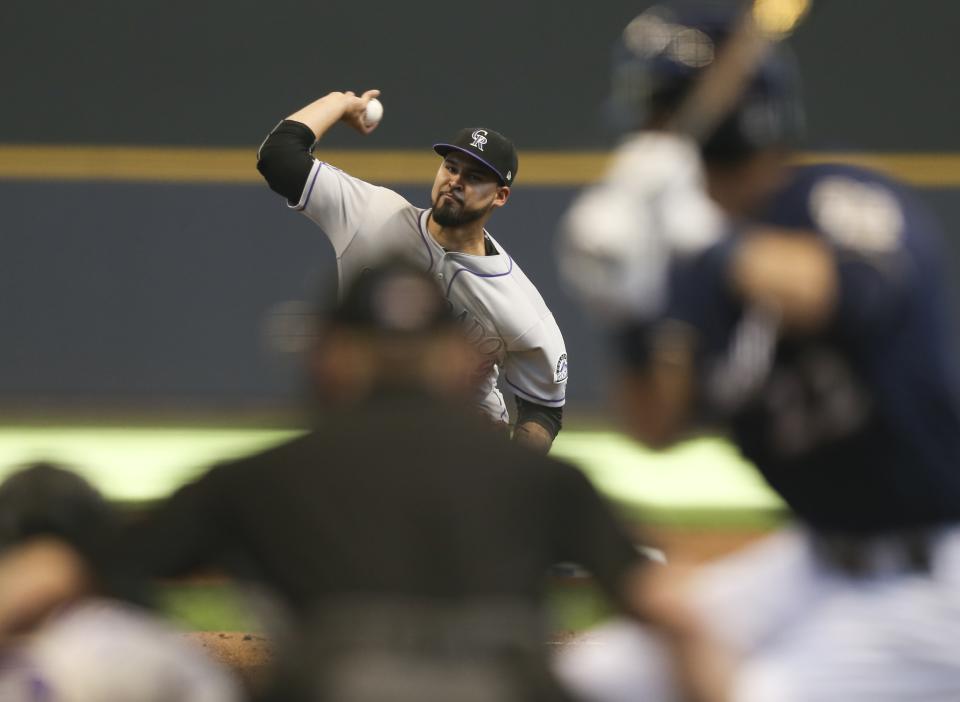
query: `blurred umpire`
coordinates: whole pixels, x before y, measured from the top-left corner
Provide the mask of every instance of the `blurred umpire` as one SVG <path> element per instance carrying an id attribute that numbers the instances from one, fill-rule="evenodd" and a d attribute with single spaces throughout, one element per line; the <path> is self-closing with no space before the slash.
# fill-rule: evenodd
<path id="1" fill-rule="evenodd" d="M 796 525 L 705 572 L 692 586 L 692 598 L 717 636 L 740 661 L 725 685 L 735 700 L 960 700 L 960 372 L 944 261 L 948 256 L 938 224 L 915 195 L 886 176 L 838 163 L 793 168 L 788 160 L 802 123 L 794 64 L 783 47 L 773 47 L 754 68 L 735 106 L 697 142 L 686 136 L 691 98 L 720 76 L 719 64 L 737 47 L 728 41 L 734 25 L 764 31 L 761 14 L 739 18 L 701 3 L 652 8 L 632 21 L 622 34 L 614 83 L 614 107 L 636 130 L 624 140 L 604 181 L 583 194 L 568 215 L 560 262 L 571 287 L 608 320 L 622 354 L 624 417 L 637 436 L 652 446 L 666 446 L 703 426 L 723 429 L 791 508 Z M 568 677 L 590 688 L 591 672 L 571 658 Z M 621 694 L 603 699 L 632 699 L 651 684 L 638 676 Z"/>
<path id="2" fill-rule="evenodd" d="M 464 385 L 473 352 L 457 327 L 441 294 L 425 274 L 400 263 L 373 269 L 356 280 L 337 307 L 327 314 L 310 362 L 310 374 L 324 410 L 313 431 L 267 451 L 219 466 L 179 491 L 127 537 L 127 554 L 153 576 L 171 576 L 217 561 L 242 577 L 257 579 L 281 595 L 301 633 L 299 661 L 308 661 L 295 676 L 300 695 L 312 700 L 363 701 L 486 701 L 566 699 L 548 673 L 546 659 L 547 630 L 542 611 L 548 567 L 563 560 L 584 564 L 622 610 L 642 617 L 648 572 L 627 535 L 585 477 L 572 467 L 518 446 L 494 433 L 468 407 L 472 389 Z"/>

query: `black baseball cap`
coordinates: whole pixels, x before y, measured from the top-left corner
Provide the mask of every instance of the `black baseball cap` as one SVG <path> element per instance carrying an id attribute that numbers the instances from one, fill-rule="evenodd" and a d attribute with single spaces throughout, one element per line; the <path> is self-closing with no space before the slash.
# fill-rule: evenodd
<path id="1" fill-rule="evenodd" d="M 451 141 L 434 144 L 434 151 L 443 157 L 452 151 L 459 151 L 472 157 L 491 169 L 498 177 L 502 185 L 512 186 L 518 170 L 518 158 L 515 146 L 508 138 L 496 131 L 485 127 L 468 127 L 459 131 Z"/>
<path id="2" fill-rule="evenodd" d="M 365 270 L 350 284 L 342 298 L 325 315 L 328 323 L 335 326 L 382 334 L 406 336 L 431 333 L 455 327 L 455 321 L 450 308 L 438 287 L 428 274 L 405 261 L 399 260 L 380 264 Z"/>

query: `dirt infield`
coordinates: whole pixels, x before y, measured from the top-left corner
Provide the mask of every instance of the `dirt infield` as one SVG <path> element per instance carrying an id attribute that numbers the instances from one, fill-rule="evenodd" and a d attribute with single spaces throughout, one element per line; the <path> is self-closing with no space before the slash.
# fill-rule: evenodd
<path id="1" fill-rule="evenodd" d="M 247 689 L 255 690 L 261 683 L 270 663 L 272 652 L 269 640 L 264 636 L 239 632 L 195 632 L 183 634 L 189 641 L 202 647 L 209 655 L 237 673 Z M 578 636 L 576 631 L 555 632 L 548 645 L 553 646 L 561 646 Z"/>
<path id="2" fill-rule="evenodd" d="M 189 640 L 205 649 L 211 656 L 236 672 L 248 688 L 255 688 L 262 677 L 270 661 L 271 649 L 269 641 L 264 636 L 239 632 L 195 632 L 183 635 Z"/>
<path id="3" fill-rule="evenodd" d="M 756 529 L 659 528 L 646 530 L 647 535 L 664 551 L 671 562 L 679 564 L 697 564 L 723 556 L 762 536 L 764 532 Z M 203 647 L 208 653 L 238 673 L 242 680 L 250 687 L 255 688 L 270 663 L 271 649 L 269 640 L 260 635 L 238 632 L 194 632 L 184 636 Z M 549 644 L 555 646 L 561 646 L 576 636 L 575 632 L 562 632 L 555 632 Z"/>
<path id="4" fill-rule="evenodd" d="M 688 564 L 702 563 L 728 554 L 763 536 L 768 531 L 755 528 L 726 528 L 680 527 L 668 528 L 660 527 L 645 529 L 655 543 L 664 550 L 670 562 Z"/>

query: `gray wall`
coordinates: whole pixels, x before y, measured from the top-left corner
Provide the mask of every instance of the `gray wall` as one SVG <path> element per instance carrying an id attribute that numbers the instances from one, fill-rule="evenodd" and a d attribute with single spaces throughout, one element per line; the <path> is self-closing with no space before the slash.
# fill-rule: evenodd
<path id="1" fill-rule="evenodd" d="M 0 327 L 10 343 L 0 344 L 0 396 L 7 407 L 82 406 L 86 399 L 103 408 L 136 406 L 145 400 L 164 407 L 206 409 L 271 408 L 291 398 L 298 379 L 297 358 L 270 344 L 270 321 L 279 303 L 320 298 L 335 275 L 334 253 L 320 231 L 307 219 L 286 209 L 282 200 L 264 187 L 109 184 L 0 184 L 0 202 L 8 204 L 0 252 L 4 271 L 0 284 Z M 601 399 L 602 347 L 584 318 L 559 289 L 549 242 L 559 217 L 575 191 L 568 189 L 517 187 L 509 205 L 492 220 L 490 228 L 536 282 L 566 332 L 572 365 L 571 397 L 585 403 Z M 428 196 L 425 188 L 398 188 L 410 201 L 424 203 Z"/>
<path id="2" fill-rule="evenodd" d="M 481 4 L 439 1 L 273 0 L 5 0 L 0 5 L 0 54 L 5 108 L 0 113 L 0 139 L 9 142 L 59 142 L 254 145 L 276 121 L 310 99 L 333 89 L 382 88 L 389 116 L 373 142 L 345 133 L 331 135 L 331 143 L 367 148 L 426 145 L 455 125 L 482 122 L 500 125 L 524 148 L 565 148 L 601 145 L 609 137 L 600 126 L 596 109 L 606 91 L 610 44 L 627 21 L 650 2 L 630 0 L 487 0 Z M 960 113 L 960 91 L 954 73 L 960 62 L 960 4 L 943 0 L 815 0 L 816 9 L 793 39 L 806 80 L 812 141 L 816 144 L 854 145 L 863 149 L 956 149 L 960 144 L 955 115 Z"/>
<path id="3" fill-rule="evenodd" d="M 108 410 L 154 407 L 169 411 L 275 410 L 296 401 L 299 376 L 297 356 L 277 350 L 269 343 L 268 322 L 277 305 L 288 300 L 312 300 L 336 274 L 332 250 L 318 229 L 305 218 L 287 210 L 281 200 L 264 187 L 112 184 L 0 184 L 0 204 L 6 213 L 0 245 L 0 325 L 5 341 L 0 346 L 0 409 L 52 410 L 92 407 Z M 507 206 L 492 219 L 490 228 L 536 282 L 566 335 L 571 366 L 569 394 L 571 411 L 591 412 L 601 407 L 606 383 L 604 341 L 559 287 L 548 240 L 573 189 L 518 187 Z M 926 190 L 922 194 L 946 222 L 960 223 L 960 199 L 953 190 Z M 413 202 L 424 202 L 426 189 L 400 188 Z"/>
<path id="4" fill-rule="evenodd" d="M 150 144 L 255 147 L 278 118 L 330 89 L 381 87 L 388 116 L 373 140 L 335 129 L 327 143 L 344 148 L 422 148 L 460 124 L 485 121 L 502 126 L 525 149 L 601 148 L 611 139 L 596 115 L 605 90 L 609 44 L 643 2 L 488 2 L 483 4 L 316 2 L 240 2 L 8 0 L 0 5 L 0 65 L 3 69 L 4 110 L 0 110 L 0 143 Z M 226 412 L 283 408 L 296 402 L 299 372 L 295 357 L 270 349 L 264 330 L 271 311 L 284 300 L 311 299 L 334 272 L 331 250 L 319 231 L 262 186 L 0 181 L 0 412 L 127 408 Z M 835 0 L 823 3 L 795 38 L 810 104 L 811 145 L 876 150 L 957 150 L 958 90 L 945 72 L 960 64 L 954 30 L 960 23 L 960 6 L 954 3 Z M 558 287 L 548 238 L 574 189 L 524 186 L 521 181 L 508 208 L 497 214 L 490 227 L 539 286 L 566 333 L 571 358 L 571 410 L 590 411 L 602 405 L 606 360 L 600 338 Z M 928 190 L 923 193 L 947 224 L 959 252 L 960 198 L 955 190 Z M 424 203 L 427 188 L 403 188 L 413 202 Z"/>

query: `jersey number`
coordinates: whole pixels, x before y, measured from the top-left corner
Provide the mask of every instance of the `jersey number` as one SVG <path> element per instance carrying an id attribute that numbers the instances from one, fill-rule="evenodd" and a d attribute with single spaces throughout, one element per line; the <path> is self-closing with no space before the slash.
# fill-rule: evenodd
<path id="1" fill-rule="evenodd" d="M 810 450 L 821 444 L 847 436 L 862 426 L 868 416 L 870 405 L 868 396 L 841 356 L 822 348 L 807 352 L 788 367 L 777 367 L 772 374 L 765 393 L 765 404 L 770 416 L 771 441 L 774 449 L 783 455 L 796 455 Z"/>

